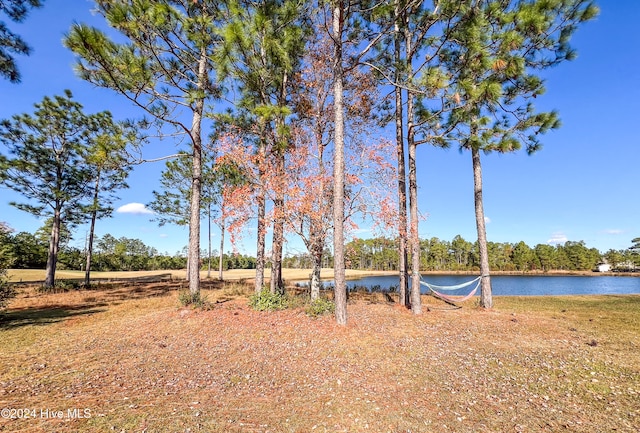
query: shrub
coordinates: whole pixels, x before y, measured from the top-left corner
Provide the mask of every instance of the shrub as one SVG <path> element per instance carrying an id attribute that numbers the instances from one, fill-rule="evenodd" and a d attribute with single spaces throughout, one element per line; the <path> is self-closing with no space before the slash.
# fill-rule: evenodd
<path id="1" fill-rule="evenodd" d="M 0 269 L 0 310 L 2 310 L 11 298 L 14 297 L 16 293 L 13 287 L 8 282 L 6 276 L 6 269 Z"/>
<path id="2" fill-rule="evenodd" d="M 306 314 L 312 317 L 316 317 L 327 314 L 333 314 L 335 311 L 335 303 L 331 300 L 324 298 L 317 298 L 309 303 L 305 309 Z"/>
<path id="3" fill-rule="evenodd" d="M 70 280 L 55 280 L 53 287 L 41 286 L 37 290 L 42 293 L 61 293 L 66 292 L 72 290 L 78 290 L 82 288 L 82 283 L 78 281 Z"/>
<path id="4" fill-rule="evenodd" d="M 352 293 L 357 293 L 361 291 L 365 292 L 367 291 L 367 287 L 362 285 L 354 284 L 353 286 L 347 287 L 347 292 Z"/>
<path id="5" fill-rule="evenodd" d="M 263 290 L 250 296 L 249 301 L 249 306 L 258 311 L 272 311 L 286 309 L 288 306 L 288 299 L 286 295 L 281 293 L 272 293 L 268 288 L 264 288 Z"/>
<path id="6" fill-rule="evenodd" d="M 70 280 L 59 280 L 55 282 L 55 287 L 57 287 L 65 291 L 74 290 L 78 290 L 82 287 L 82 283 L 78 281 Z"/>
<path id="7" fill-rule="evenodd" d="M 4 308 L 10 299 L 16 295 L 16 293 L 13 286 L 9 284 L 7 277 L 7 269 L 12 265 L 13 261 L 9 258 L 8 247 L 0 245 L 0 311 Z M 0 221 L 0 241 L 2 235 L 8 233 L 8 228 Z"/>
<path id="8" fill-rule="evenodd" d="M 206 308 L 210 305 L 207 297 L 200 292 L 193 294 L 188 290 L 183 290 L 179 292 L 179 301 L 182 306 L 190 306 L 194 308 Z"/>

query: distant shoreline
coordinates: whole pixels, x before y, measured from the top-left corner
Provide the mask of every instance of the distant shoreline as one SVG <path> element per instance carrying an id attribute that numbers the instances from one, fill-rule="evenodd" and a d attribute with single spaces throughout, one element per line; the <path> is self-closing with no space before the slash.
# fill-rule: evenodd
<path id="1" fill-rule="evenodd" d="M 537 271 L 529 271 L 525 272 L 519 271 L 491 271 L 490 276 L 576 276 L 599 277 L 605 276 L 626 277 L 640 277 L 640 272 L 605 272 L 583 271 L 556 271 L 547 272 Z M 346 269 L 346 280 L 356 280 L 364 277 L 373 276 L 389 276 L 398 275 L 398 271 L 352 270 L 354 269 Z M 419 273 L 422 275 L 440 275 L 444 276 L 461 275 L 477 276 L 481 273 L 478 271 L 444 271 L 424 270 Z M 285 280 L 300 280 L 306 278 L 310 274 L 311 270 L 299 269 L 284 269 L 283 272 Z M 321 280 L 333 279 L 333 269 L 329 268 L 323 268 L 321 275 Z M 268 278 L 269 274 L 267 269 L 264 275 Z M 411 277 L 409 272 L 409 278 Z"/>
<path id="2" fill-rule="evenodd" d="M 490 275 L 493 276 L 572 276 L 591 276 L 595 277 L 604 276 L 617 276 L 640 277 L 640 272 L 606 272 L 584 271 L 567 271 L 556 270 L 547 272 L 539 271 L 528 271 L 524 272 L 520 271 L 491 271 Z M 479 275 L 479 271 L 421 271 L 421 274 L 434 275 Z"/>
<path id="3" fill-rule="evenodd" d="M 640 272 L 604 272 L 582 271 L 552 271 L 548 272 L 536 271 L 521 272 L 515 271 L 492 271 L 490 276 L 583 276 L 596 277 L 605 276 L 628 277 L 640 277 Z M 186 275 L 186 270 L 159 270 L 157 271 L 103 272 L 91 272 L 92 280 L 140 278 L 155 276 L 170 276 L 174 279 L 183 279 Z M 18 270 L 8 269 L 8 280 L 13 283 L 24 282 L 34 283 L 44 281 L 45 270 Z M 345 273 L 347 280 L 355 280 L 370 276 L 383 276 L 398 275 L 398 271 L 353 270 L 348 268 Z M 284 268 L 282 277 L 288 282 L 308 280 L 311 274 L 311 269 L 304 269 Z M 255 269 L 236 269 L 223 272 L 224 280 L 253 280 L 255 276 Z M 84 276 L 84 271 L 59 270 L 56 274 L 56 280 L 82 280 Z M 422 275 L 479 275 L 479 271 L 442 271 L 426 270 L 421 272 Z M 333 268 L 323 268 L 321 272 L 321 280 L 333 279 Z M 218 272 L 211 270 L 211 279 L 218 279 Z M 207 280 L 207 271 L 201 271 L 201 280 Z M 270 270 L 266 268 L 265 273 L 266 280 L 270 275 Z"/>

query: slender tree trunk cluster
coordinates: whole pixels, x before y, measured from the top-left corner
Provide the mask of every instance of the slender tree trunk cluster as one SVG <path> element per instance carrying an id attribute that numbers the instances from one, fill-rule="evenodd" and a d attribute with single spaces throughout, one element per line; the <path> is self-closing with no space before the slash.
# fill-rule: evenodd
<path id="1" fill-rule="evenodd" d="M 286 155 L 289 145 L 289 141 L 284 132 L 285 126 L 285 120 L 283 114 L 278 114 L 274 122 L 275 128 L 273 135 L 275 159 L 276 184 L 275 188 L 273 233 L 272 260 L 270 287 L 272 293 L 284 294 L 284 284 L 282 274 L 282 270 L 283 248 L 285 240 L 284 229 L 285 231 L 285 204 L 286 174 L 285 169 L 286 159 Z M 287 103 L 288 72 L 283 72 L 280 93 L 278 96 L 278 106 L 285 107 Z"/>
<path id="2" fill-rule="evenodd" d="M 408 249 L 411 255 L 411 264 L 410 293 L 402 299 L 401 303 L 409 305 L 413 314 L 422 314 L 421 288 L 420 281 L 420 252 L 418 202 L 416 124 L 415 101 L 416 95 L 411 88 L 406 87 L 406 121 L 407 129 L 406 140 L 408 151 L 409 212 L 408 243 Z M 397 71 L 403 64 L 406 69 L 405 73 L 409 82 L 413 79 L 415 73 L 413 64 L 414 58 L 413 36 L 409 25 L 408 10 L 400 12 L 400 8 L 405 4 L 398 0 L 396 3 L 394 28 L 396 33 L 395 38 L 396 46 L 395 53 L 397 61 L 396 68 L 396 105 L 401 107 L 403 90 L 400 84 L 400 75 Z M 398 142 L 398 147 L 403 149 L 402 154 L 398 150 L 399 202 L 399 242 L 401 246 L 406 245 L 407 226 L 404 158 L 404 140 Z M 396 129 L 402 128 L 403 119 L 401 110 L 396 111 Z M 407 261 L 406 254 L 399 257 L 399 265 L 404 262 L 406 276 Z M 401 56 L 402 41 L 404 42 L 405 54 L 403 60 Z M 403 277 L 402 272 L 404 270 L 400 267 L 401 277 L 401 283 Z M 397 133 L 398 139 L 403 139 L 402 135 Z"/>
<path id="3" fill-rule="evenodd" d="M 313 261 L 310 282 L 310 297 L 311 301 L 317 300 L 320 296 L 322 260 L 323 260 L 326 238 L 326 231 L 324 227 L 326 203 L 324 202 L 332 199 L 327 193 L 326 172 L 324 161 L 324 147 L 322 143 L 322 134 L 316 131 L 316 142 L 318 146 L 319 184 L 318 190 L 321 194 L 313 200 L 315 207 L 314 218 L 310 218 L 309 229 L 309 237 L 308 248 Z"/>
<path id="4" fill-rule="evenodd" d="M 273 235 L 272 242 L 271 272 L 270 285 L 270 292 L 284 294 L 284 285 L 282 277 L 282 262 L 284 238 L 284 225 L 285 221 L 284 210 L 285 201 L 284 192 L 285 160 L 284 149 L 280 149 L 277 155 L 276 170 L 279 174 L 277 180 L 277 187 L 276 196 L 273 203 L 274 207 Z"/>
<path id="5" fill-rule="evenodd" d="M 397 84 L 394 89 L 395 99 L 395 120 L 397 155 L 398 199 L 398 247 L 399 293 L 400 305 L 406 306 L 410 306 L 409 294 L 407 240 L 407 214 L 406 181 L 404 133 L 403 105 L 402 88 Z M 394 60 L 396 64 L 394 79 L 396 83 L 400 82 L 402 77 L 399 66 L 402 60 L 401 52 L 402 46 L 402 33 L 400 27 L 400 21 L 401 17 L 400 10 L 400 0 L 396 0 L 394 11 Z"/>
<path id="6" fill-rule="evenodd" d="M 55 276 L 57 264 L 57 259 L 59 248 L 61 220 L 61 213 L 58 206 L 54 211 L 53 221 L 48 253 L 45 276 L 44 287 L 53 287 L 55 283 Z"/>

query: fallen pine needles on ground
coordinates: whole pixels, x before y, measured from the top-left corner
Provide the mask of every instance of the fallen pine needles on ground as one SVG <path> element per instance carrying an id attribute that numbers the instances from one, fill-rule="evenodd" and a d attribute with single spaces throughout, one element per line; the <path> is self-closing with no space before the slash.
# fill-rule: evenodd
<path id="1" fill-rule="evenodd" d="M 0 408 L 6 408 L 0 420 L 0 431 L 21 432 L 489 432 L 507 431 L 636 432 L 640 421 L 640 296 L 612 296 L 497 298 L 494 311 L 481 311 L 472 305 L 458 310 L 445 310 L 437 300 L 425 297 L 425 306 L 432 310 L 418 317 L 384 298 L 351 299 L 348 309 L 349 323 L 345 328 L 335 324 L 332 315 L 309 316 L 302 305 L 278 311 L 258 312 L 248 307 L 248 291 L 239 286 L 214 285 L 204 292 L 209 303 L 206 309 L 179 306 L 178 287 L 153 285 L 39 295 L 32 289 L 25 289 L 10 305 L 0 324 Z"/>

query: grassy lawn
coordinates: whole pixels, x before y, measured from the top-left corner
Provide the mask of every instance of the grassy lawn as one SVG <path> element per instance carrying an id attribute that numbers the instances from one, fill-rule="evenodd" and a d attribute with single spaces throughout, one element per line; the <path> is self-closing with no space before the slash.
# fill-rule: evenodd
<path id="1" fill-rule="evenodd" d="M 115 279 L 141 279 L 156 276 L 163 276 L 170 275 L 175 279 L 184 279 L 186 275 L 186 270 L 160 270 L 156 271 L 97 272 L 91 272 L 91 278 L 96 280 Z M 45 271 L 37 269 L 16 269 L 8 271 L 8 279 L 12 282 L 42 282 L 45 278 Z M 233 270 L 224 271 L 223 275 L 225 280 L 233 280 L 250 279 L 255 278 L 255 270 L 249 269 L 235 269 Z M 303 269 L 283 269 L 283 275 L 286 281 L 305 280 L 309 279 L 311 271 Z M 76 280 L 80 281 L 84 280 L 84 271 L 62 270 L 56 272 L 56 280 Z M 368 275 L 379 275 L 394 274 L 391 272 L 352 270 L 347 270 L 347 278 L 357 278 Z M 321 277 L 329 279 L 333 277 L 333 269 L 327 268 L 323 268 L 321 272 Z M 211 275 L 211 279 L 218 279 L 218 271 L 212 270 Z M 204 281 L 208 275 L 207 271 L 203 271 L 199 274 Z M 265 277 L 268 279 L 270 275 L 270 269 L 265 269 Z"/>
<path id="2" fill-rule="evenodd" d="M 640 296 L 496 297 L 496 309 L 487 312 L 470 305 L 456 311 L 430 297 L 423 298 L 429 311 L 418 317 L 379 296 L 350 300 L 348 326 L 336 326 L 332 317 L 309 318 L 301 308 L 261 314 L 248 308 L 246 295 L 251 289 L 240 282 L 211 283 L 204 292 L 212 305 L 208 311 L 179 307 L 178 284 L 157 282 L 44 295 L 23 287 L 0 321 L 0 408 L 15 408 L 0 419 L 0 432 L 366 432 L 606 432 L 638 432 L 640 414 Z"/>

